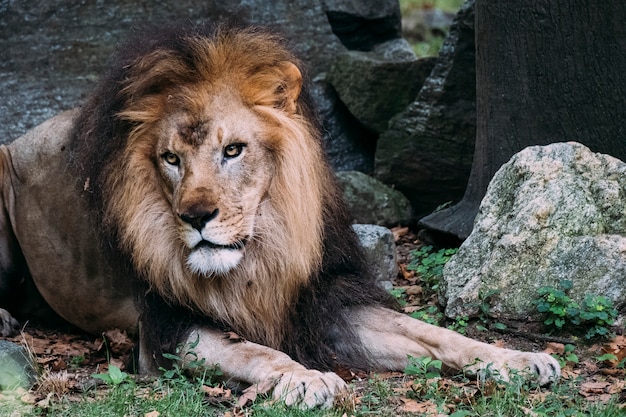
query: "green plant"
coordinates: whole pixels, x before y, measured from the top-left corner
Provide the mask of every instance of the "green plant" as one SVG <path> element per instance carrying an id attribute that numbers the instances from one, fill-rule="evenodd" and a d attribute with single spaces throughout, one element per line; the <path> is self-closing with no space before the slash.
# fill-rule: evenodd
<path id="1" fill-rule="evenodd" d="M 378 414 L 376 410 L 384 409 L 388 404 L 394 393 L 389 383 L 385 380 L 377 376 L 367 379 L 367 388 L 366 390 L 360 399 L 356 408 L 357 415 L 365 415 Z"/>
<path id="2" fill-rule="evenodd" d="M 608 336 L 610 332 L 609 327 L 613 325 L 618 316 L 618 312 L 613 306 L 612 302 L 605 296 L 587 294 L 584 299 L 579 314 L 581 324 L 586 324 L 590 327 L 585 336 L 588 339 L 598 336 Z"/>
<path id="3" fill-rule="evenodd" d="M 541 313 L 545 313 L 548 317 L 544 320 L 544 324 L 548 326 L 553 326 L 560 330 L 567 322 L 569 318 L 576 318 L 578 314 L 578 305 L 565 293 L 573 287 L 572 281 L 567 280 L 563 280 L 559 283 L 560 289 L 545 286 L 538 289 L 538 294 L 541 297 L 535 300 L 537 310 Z"/>
<path id="4" fill-rule="evenodd" d="M 469 321 L 469 317 L 465 316 L 457 316 L 454 320 L 454 322 L 448 326 L 447 327 L 448 329 L 453 330 L 461 334 L 465 334 Z"/>
<path id="5" fill-rule="evenodd" d="M 427 245 L 411 252 L 411 261 L 407 267 L 408 270 L 416 272 L 420 280 L 424 283 L 426 288 L 436 292 L 443 274 L 443 269 L 445 265 L 458 250 L 457 248 L 442 249 L 435 251 L 431 245 Z"/>
<path id="6" fill-rule="evenodd" d="M 551 354 L 559 363 L 562 368 L 566 366 L 569 363 L 578 364 L 579 360 L 578 356 L 574 352 L 575 346 L 571 344 L 564 344 L 564 352 L 561 354 L 557 354 L 555 353 Z"/>
<path id="7" fill-rule="evenodd" d="M 109 365 L 107 373 L 92 374 L 92 378 L 100 379 L 105 382 L 105 384 L 113 386 L 117 386 L 129 381 L 130 379 L 129 375 L 122 371 L 118 367 L 113 365 Z"/>
<path id="8" fill-rule="evenodd" d="M 71 358 L 69 365 L 70 369 L 74 369 L 78 368 L 85 363 L 86 359 L 84 355 L 79 355 Z"/>
<path id="9" fill-rule="evenodd" d="M 417 357 L 408 356 L 409 361 L 403 372 L 409 376 L 416 376 L 427 379 L 437 378 L 441 377 L 442 362 L 440 360 L 436 360 L 428 356 Z"/>
<path id="10" fill-rule="evenodd" d="M 482 331 L 487 330 L 487 325 L 491 320 L 491 304 L 492 298 L 500 293 L 500 289 L 492 289 L 488 290 L 479 290 L 478 315 L 479 323 L 476 324 L 476 328 Z M 503 330 L 508 327 L 504 324 L 499 322 L 491 323 L 491 327 L 499 330 Z"/>
<path id="11" fill-rule="evenodd" d="M 616 360 L 619 358 L 615 355 L 610 353 L 605 353 L 605 354 L 595 357 L 596 361 L 600 362 L 607 361 Z"/>
<path id="12" fill-rule="evenodd" d="M 434 305 L 431 305 L 427 307 L 409 314 L 410 317 L 420 320 L 433 325 L 438 325 L 444 320 L 444 315 L 438 307 Z"/>
<path id="13" fill-rule="evenodd" d="M 223 375 L 218 366 L 208 366 L 204 358 L 200 359 L 194 350 L 199 343 L 199 339 L 191 343 L 185 348 L 179 345 L 176 349 L 176 354 L 167 353 L 163 353 L 163 357 L 171 361 L 171 367 L 167 369 L 162 367 L 158 368 L 162 372 L 162 376 L 165 380 L 172 381 L 187 381 L 187 374 L 193 375 L 197 383 L 201 385 L 212 385 L 214 378 Z M 180 355 L 185 352 L 184 357 Z"/>
<path id="14" fill-rule="evenodd" d="M 395 287 L 388 291 L 398 302 L 399 306 L 404 306 L 407 304 L 406 297 L 406 290 L 403 288 Z"/>
<path id="15" fill-rule="evenodd" d="M 587 294 L 581 306 L 566 293 L 574 287 L 571 280 L 563 280 L 558 283 L 560 288 L 548 287 L 541 287 L 538 291 L 539 297 L 534 302 L 538 311 L 546 316 L 543 324 L 561 330 L 566 324 L 587 333 L 585 333 L 585 338 L 590 339 L 600 336 L 608 336 L 610 332 L 609 328 L 614 322 L 618 314 L 611 301 L 606 296 Z"/>

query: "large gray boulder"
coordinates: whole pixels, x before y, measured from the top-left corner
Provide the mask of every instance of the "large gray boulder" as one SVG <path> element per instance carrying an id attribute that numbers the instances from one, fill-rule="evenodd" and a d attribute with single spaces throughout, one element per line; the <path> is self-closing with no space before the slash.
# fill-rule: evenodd
<path id="1" fill-rule="evenodd" d="M 480 293 L 496 289 L 500 293 L 494 298 L 491 311 L 502 316 L 522 319 L 536 314 L 533 300 L 537 298 L 537 289 L 543 286 L 559 287 L 559 282 L 566 279 L 574 283 L 569 296 L 580 303 L 586 293 L 606 296 L 617 304 L 626 300 L 626 163 L 607 155 L 594 153 L 580 143 L 569 142 L 527 148 L 517 154 L 496 173 L 489 186 L 476 218 L 473 231 L 444 269 L 446 316 L 470 315 L 476 312 Z"/>
<path id="2" fill-rule="evenodd" d="M 463 195 L 471 167 L 476 133 L 475 85 L 474 0 L 468 0 L 459 11 L 442 46 L 434 68 L 414 101 L 402 112 L 391 119 L 388 130 L 381 135 L 377 143 L 375 159 L 375 176 L 386 184 L 392 185 L 410 199 L 417 218 L 427 214 L 444 203 L 459 200 Z"/>

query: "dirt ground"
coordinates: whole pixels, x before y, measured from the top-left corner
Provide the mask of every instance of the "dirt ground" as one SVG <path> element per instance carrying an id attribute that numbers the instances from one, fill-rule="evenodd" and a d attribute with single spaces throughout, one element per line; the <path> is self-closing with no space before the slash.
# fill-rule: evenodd
<path id="1" fill-rule="evenodd" d="M 106 372 L 110 363 L 123 370 L 130 370 L 133 342 L 122 332 L 114 330 L 99 336 L 90 335 L 73 328 L 51 328 L 35 323 L 26 323 L 20 335 L 6 339 L 25 345 L 33 355 L 43 371 L 42 382 L 30 392 L 28 401 L 33 403 L 45 401 L 50 392 L 67 395 L 79 394 L 101 383 L 91 375 Z M 618 362 L 626 358 L 626 341 L 623 326 L 615 328 L 616 337 L 601 344 L 585 345 L 566 335 L 552 336 L 544 335 L 541 323 L 523 323 L 505 322 L 507 329 L 501 330 L 489 327 L 480 331 L 477 322 L 471 321 L 462 328 L 466 335 L 490 343 L 505 347 L 531 351 L 544 351 L 564 356 L 564 345 L 570 343 L 576 345 L 576 353 L 579 359 L 578 363 L 568 363 L 563 370 L 563 376 L 579 376 L 583 378 L 579 394 L 590 400 L 606 400 L 617 393 L 626 404 L 626 375 L 624 370 L 617 367 Z M 411 252 L 422 245 L 415 233 L 407 229 L 393 229 L 396 236 L 400 272 L 394 284 L 395 288 L 404 288 L 407 300 L 405 311 L 410 312 L 425 306 L 437 304 L 436 297 L 425 292 L 413 272 L 407 270 Z M 618 359 L 599 362 L 594 358 L 606 353 L 614 354 Z M 402 374 L 391 373 L 382 377 L 399 380 Z M 365 380 L 367 375 L 353 375 L 344 377 Z M 443 325 L 454 325 L 454 322 L 448 322 Z"/>

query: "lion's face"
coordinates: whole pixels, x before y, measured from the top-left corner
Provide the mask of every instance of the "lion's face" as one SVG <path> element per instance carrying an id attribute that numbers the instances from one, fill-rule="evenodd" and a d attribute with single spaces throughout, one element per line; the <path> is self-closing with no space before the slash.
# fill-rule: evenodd
<path id="1" fill-rule="evenodd" d="M 117 83 L 120 108 L 113 116 L 119 123 L 119 148 L 106 160 L 94 183 L 102 185 L 103 221 L 106 230 L 113 230 L 112 239 L 140 277 L 164 298 L 227 323 L 243 335 L 271 346 L 279 346 L 285 310 L 321 263 L 323 253 L 324 201 L 334 201 L 335 190 L 330 171 L 325 163 L 317 132 L 300 97 L 303 80 L 295 58 L 277 44 L 272 36 L 253 30 L 221 33 L 210 39 L 193 37 L 182 39 L 187 46 L 185 55 L 170 49 L 158 49 L 125 66 L 123 80 Z M 264 326 L 257 326 L 260 317 Z"/>
<path id="2" fill-rule="evenodd" d="M 237 266 L 244 254 L 247 244 L 255 238 L 256 217 L 262 215 L 262 206 L 272 178 L 273 161 L 269 143 L 266 137 L 269 129 L 265 121 L 249 108 L 243 105 L 240 98 L 227 90 L 216 93 L 207 90 L 207 99 L 200 108 L 190 111 L 179 108 L 175 98 L 171 99 L 175 110 L 168 111 L 169 116 L 160 122 L 156 130 L 158 139 L 154 157 L 162 180 L 162 190 L 170 205 L 180 240 L 184 246 L 183 254 L 187 266 L 194 273 L 205 275 L 223 274 Z"/>

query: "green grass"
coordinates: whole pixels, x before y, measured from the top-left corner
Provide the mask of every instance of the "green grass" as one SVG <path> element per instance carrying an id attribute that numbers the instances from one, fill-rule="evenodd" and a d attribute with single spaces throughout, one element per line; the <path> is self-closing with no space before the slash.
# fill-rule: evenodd
<path id="1" fill-rule="evenodd" d="M 155 411 L 161 416 L 209 416 L 216 415 L 217 407 L 207 407 L 204 394 L 201 390 L 199 385 L 191 382 L 183 383 L 172 383 L 159 380 L 150 385 L 138 384 L 130 380 L 126 383 L 112 386 L 104 391 L 97 392 L 93 390 L 85 392 L 82 396 L 54 398 L 45 409 L 35 405 L 27 411 L 18 401 L 6 404 L 0 403 L 0 416 L 13 416 L 12 411 L 19 411 L 17 415 L 26 417 L 35 416 L 102 417 L 142 416 Z"/>
<path id="2" fill-rule="evenodd" d="M 357 393 L 347 409 L 319 410 L 304 411 L 261 399 L 246 409 L 243 415 L 270 417 L 286 416 L 305 417 L 339 417 L 344 415 L 357 417 L 415 415 L 398 411 L 404 401 L 427 402 L 442 415 L 454 417 L 481 416 L 524 417 L 609 417 L 626 415 L 626 410 L 619 407 L 617 397 L 604 404 L 587 400 L 578 393 L 581 379 L 565 379 L 547 389 L 539 389 L 525 382 L 523 378 L 514 375 L 511 382 L 506 384 L 492 382 L 480 383 L 468 380 L 461 374 L 445 378 L 422 357 L 413 362 L 419 366 L 403 376 L 386 379 L 375 375 L 356 386 Z M 16 399 L 13 403 L 0 400 L 0 416 L 19 416 L 28 417 L 51 416 L 86 417 L 157 416 L 221 416 L 232 411 L 233 403 L 212 404 L 201 389 L 202 384 L 190 379 L 157 379 L 151 382 L 137 382 L 130 377 L 122 383 L 111 385 L 105 390 L 90 390 L 80 396 L 53 398 L 48 407 L 27 406 Z"/>

